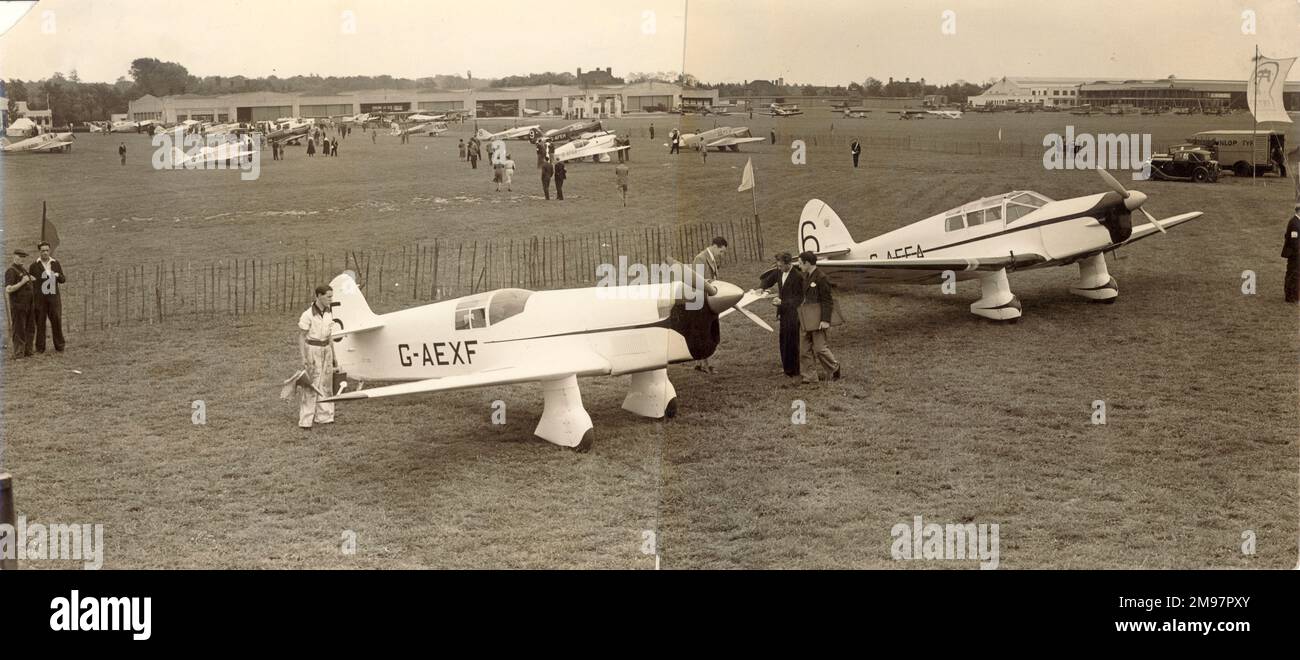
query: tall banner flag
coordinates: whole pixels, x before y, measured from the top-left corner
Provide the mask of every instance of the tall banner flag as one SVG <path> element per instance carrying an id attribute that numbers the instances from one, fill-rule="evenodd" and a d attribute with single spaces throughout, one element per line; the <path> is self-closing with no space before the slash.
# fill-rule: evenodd
<path id="1" fill-rule="evenodd" d="M 1296 58 L 1273 59 L 1256 55 L 1253 74 L 1246 91 L 1248 105 L 1257 122 L 1273 122 L 1292 123 L 1283 104 L 1283 95 L 1285 82 Z"/>
<path id="2" fill-rule="evenodd" d="M 46 206 L 44 201 L 42 207 L 42 216 L 41 241 L 50 243 L 52 250 L 56 250 L 59 246 L 60 240 L 57 229 L 54 224 L 47 219 L 46 214 Z"/>
<path id="3" fill-rule="evenodd" d="M 747 162 L 743 172 L 741 183 L 736 192 L 742 192 L 754 188 L 754 177 L 752 165 L 752 157 Z"/>

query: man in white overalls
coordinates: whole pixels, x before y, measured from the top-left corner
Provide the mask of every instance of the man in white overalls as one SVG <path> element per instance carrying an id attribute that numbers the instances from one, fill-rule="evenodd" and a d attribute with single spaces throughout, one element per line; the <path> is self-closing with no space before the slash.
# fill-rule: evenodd
<path id="1" fill-rule="evenodd" d="M 315 387 L 299 387 L 300 407 L 299 405 L 299 428 L 310 429 L 314 423 L 332 423 L 334 419 L 334 403 L 319 403 L 320 395 L 316 390 L 332 394 L 333 354 L 331 338 L 334 325 L 331 307 L 333 290 L 328 286 L 318 286 L 315 290 L 315 301 L 300 317 L 298 324 L 300 331 L 300 348 L 302 366 Z"/>

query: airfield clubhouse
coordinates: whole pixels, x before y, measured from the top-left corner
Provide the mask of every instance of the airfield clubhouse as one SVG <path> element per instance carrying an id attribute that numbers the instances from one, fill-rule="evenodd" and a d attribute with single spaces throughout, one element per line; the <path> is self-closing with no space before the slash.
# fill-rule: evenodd
<path id="1" fill-rule="evenodd" d="M 301 93 L 259 92 L 212 95 L 183 94 L 159 97 L 147 95 L 130 102 L 128 110 L 130 120 L 233 122 L 270 121 L 285 117 L 319 118 L 355 115 L 360 113 L 407 112 L 445 113 L 462 110 L 473 117 L 525 117 L 535 112 L 559 117 L 570 113 L 579 118 L 707 107 L 718 104 L 718 90 L 687 88 L 672 83 L 649 81 L 627 84 L 571 86 L 559 85 L 438 91 L 404 90 L 371 90 L 322 95 Z"/>

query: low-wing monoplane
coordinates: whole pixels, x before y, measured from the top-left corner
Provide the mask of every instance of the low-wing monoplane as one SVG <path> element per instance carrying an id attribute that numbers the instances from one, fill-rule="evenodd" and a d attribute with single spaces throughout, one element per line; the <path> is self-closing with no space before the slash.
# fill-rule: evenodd
<path id="1" fill-rule="evenodd" d="M 554 149 L 553 155 L 555 162 L 579 160 L 589 157 L 598 158 L 603 155 L 629 149 L 631 145 L 619 145 L 618 135 L 611 133 L 600 132 L 591 134 L 586 134 L 578 139 L 566 143 Z"/>
<path id="2" fill-rule="evenodd" d="M 535 382 L 541 384 L 545 404 L 534 434 L 556 445 L 587 451 L 594 439 L 592 421 L 583 406 L 578 377 L 631 375 L 623 409 L 650 419 L 675 416 L 678 396 L 667 374 L 667 365 L 710 357 L 720 342 L 719 314 L 737 305 L 744 297 L 740 287 L 719 280 L 693 288 L 686 277 L 661 283 L 543 291 L 502 289 L 379 315 L 372 313 L 350 271 L 332 280 L 335 354 L 340 369 L 353 381 L 403 381 L 398 384 L 338 393 L 329 400 L 350 400 Z M 740 310 L 753 320 L 753 312 Z"/>
<path id="3" fill-rule="evenodd" d="M 723 151 L 729 149 L 733 151 L 739 151 L 739 145 L 745 143 L 764 142 L 765 138 L 751 136 L 749 127 L 719 127 L 696 134 L 684 134 L 680 136 L 680 146 L 688 148 L 711 148 Z"/>
<path id="4" fill-rule="evenodd" d="M 836 281 L 929 284 L 944 282 L 946 272 L 957 279 L 979 278 L 982 297 L 970 306 L 971 313 L 995 320 L 1013 320 L 1022 316 L 1020 300 L 1009 290 L 1008 271 L 1079 264 L 1079 279 L 1069 291 L 1091 301 L 1113 302 L 1118 295 L 1118 284 L 1108 271 L 1104 254 L 1201 216 L 1199 210 L 1158 220 L 1143 208 L 1148 196 L 1137 190 L 1127 190 L 1105 170 L 1097 170 L 1112 190 L 1107 192 L 1056 201 L 1032 191 L 1016 191 L 971 202 L 860 243 L 854 241 L 836 213 L 821 200 L 811 199 L 802 210 L 798 232 L 799 248 L 819 254 L 817 266 Z M 1131 215 L 1140 210 L 1148 222 L 1134 226 Z"/>
<path id="5" fill-rule="evenodd" d="M 488 142 L 496 140 L 533 140 L 540 136 L 541 132 L 539 125 L 526 126 L 506 129 L 496 133 L 492 133 L 482 128 L 478 129 L 475 135 L 482 142 Z"/>
<path id="6" fill-rule="evenodd" d="M 577 139 L 585 133 L 601 132 L 604 128 L 599 120 L 575 122 L 559 128 L 547 130 L 540 135 L 540 139 L 553 144 L 557 144 L 564 141 Z"/>
<path id="7" fill-rule="evenodd" d="M 7 153 L 24 152 L 49 153 L 57 152 L 66 153 L 71 151 L 75 137 L 71 132 L 63 133 L 43 133 L 36 136 L 13 142 L 6 138 L 0 139 L 0 150 Z"/>

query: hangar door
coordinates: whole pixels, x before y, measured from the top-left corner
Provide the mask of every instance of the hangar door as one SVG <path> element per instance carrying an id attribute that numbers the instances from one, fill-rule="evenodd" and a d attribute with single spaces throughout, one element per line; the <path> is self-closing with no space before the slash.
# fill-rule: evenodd
<path id="1" fill-rule="evenodd" d="M 491 117 L 518 117 L 520 114 L 518 99 L 514 100 L 481 100 L 476 102 L 476 114 L 478 118 Z"/>

